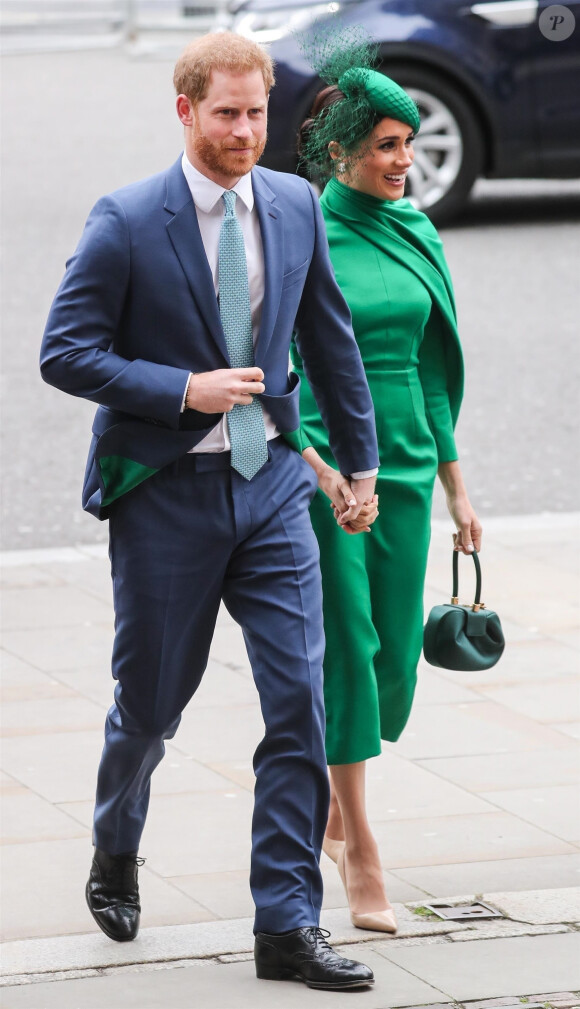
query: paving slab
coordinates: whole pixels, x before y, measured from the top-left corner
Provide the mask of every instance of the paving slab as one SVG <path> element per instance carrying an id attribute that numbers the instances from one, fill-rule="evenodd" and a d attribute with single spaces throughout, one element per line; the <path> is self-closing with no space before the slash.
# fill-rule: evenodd
<path id="1" fill-rule="evenodd" d="M 264 735 L 264 724 L 257 701 L 251 704 L 234 706 L 226 703 L 220 709 L 220 716 L 213 719 L 208 718 L 207 709 L 197 708 L 194 701 L 187 706 L 174 740 L 174 745 L 183 752 L 188 753 L 205 763 L 246 760 L 251 757 Z"/>
<path id="2" fill-rule="evenodd" d="M 437 718 L 429 707 L 416 707 L 411 713 L 407 728 L 396 745 L 398 755 L 412 759 L 464 756 L 476 754 L 565 748 L 570 745 L 560 734 L 551 729 L 493 702 L 483 700 L 477 703 L 468 703 L 437 708 Z"/>
<path id="3" fill-rule="evenodd" d="M 2 795 L 1 844 L 6 845 L 88 836 L 86 828 L 47 801 L 23 787 L 10 786 L 6 794 Z"/>
<path id="4" fill-rule="evenodd" d="M 564 749 L 486 754 L 448 758 L 428 758 L 417 762 L 421 767 L 474 793 L 483 793 L 506 789 L 527 789 L 545 785 L 552 786 L 578 782 L 579 773 L 580 750 L 573 745 Z"/>
<path id="5" fill-rule="evenodd" d="M 321 870 L 324 887 L 323 908 L 345 908 L 345 891 L 337 870 L 336 864 L 323 854 L 321 858 Z M 383 876 L 385 889 L 392 903 L 424 902 L 429 895 L 427 891 L 404 880 L 394 873 L 383 870 Z"/>
<path id="6" fill-rule="evenodd" d="M 404 867 L 475 862 L 519 856 L 558 855 L 578 851 L 574 846 L 510 814 L 497 812 L 490 813 L 376 823 L 374 832 L 379 846 L 382 864 L 392 870 Z"/>
<path id="7" fill-rule="evenodd" d="M 47 726 L 51 726 L 52 730 L 55 734 L 65 732 L 83 732 L 103 728 L 103 712 L 99 705 L 81 696 L 66 696 L 43 698 L 30 697 L 25 700 L 11 701 L 3 704 L 2 717 L 2 737 L 17 736 L 26 736 L 46 733 Z"/>
<path id="8" fill-rule="evenodd" d="M 580 793 L 577 784 L 528 788 L 521 790 L 506 790 L 484 793 L 482 795 L 497 806 L 506 810 L 556 836 L 573 842 L 580 837 Z"/>
<path id="9" fill-rule="evenodd" d="M 420 662 L 418 670 L 417 685 L 413 701 L 414 705 L 428 705 L 437 706 L 443 704 L 454 704 L 481 700 L 479 694 L 468 686 L 456 681 L 451 680 L 442 675 L 442 671 L 436 671 L 424 662 Z"/>
<path id="10" fill-rule="evenodd" d="M 106 602 L 109 606 L 112 605 L 112 584 L 108 557 L 104 554 L 93 558 L 87 557 L 79 562 L 74 564 L 57 561 L 41 567 L 43 572 L 51 572 L 61 580 L 64 585 L 80 587 L 82 591 Z"/>
<path id="11" fill-rule="evenodd" d="M 67 627 L 46 627 L 41 634 L 31 634 L 29 629 L 23 630 L 6 631 L 3 636 L 4 646 L 6 650 L 39 669 L 48 672 L 67 668 L 76 669 L 81 659 L 84 665 L 101 666 L 105 669 L 110 669 L 112 638 L 112 624 L 100 625 L 87 623 L 83 626 Z"/>
<path id="12" fill-rule="evenodd" d="M 498 920 L 496 924 L 492 921 L 486 923 L 482 922 L 467 930 L 450 936 L 453 942 L 460 942 L 487 939 L 511 938 L 519 936 L 527 936 L 568 933 L 572 930 L 566 925 L 560 924 L 530 925 Z"/>
<path id="13" fill-rule="evenodd" d="M 540 890 L 523 893 L 488 893 L 483 899 L 513 920 L 539 924 L 560 922 L 577 922 L 580 918 L 580 886 L 550 890 Z"/>
<path id="14" fill-rule="evenodd" d="M 228 761 L 208 761 L 205 766 L 209 767 L 219 775 L 252 793 L 253 793 L 255 785 L 255 776 L 253 768 L 253 764 L 251 760 L 232 760 Z"/>
<path id="15" fill-rule="evenodd" d="M 421 949 L 418 957 L 416 949 L 399 949 L 392 944 L 379 947 L 382 954 L 392 962 L 411 971 L 415 970 L 422 979 L 458 1001 L 508 995 L 521 996 L 528 992 L 536 992 L 549 989 L 551 980 L 557 979 L 562 988 L 580 989 L 580 933 L 561 934 L 428 945 Z"/>
<path id="16" fill-rule="evenodd" d="M 211 873 L 203 871 L 197 874 L 167 877 L 167 881 L 205 907 L 211 910 L 215 917 L 227 919 L 252 916 L 254 911 L 249 885 L 249 869 L 246 865 L 245 869 Z M 323 909 L 344 908 L 345 900 L 344 890 L 335 865 L 332 861 L 323 855 L 321 866 L 324 888 Z M 392 903 L 401 903 L 409 901 L 424 901 L 429 898 L 425 891 L 407 882 L 388 872 L 383 872 L 385 888 Z"/>
<path id="17" fill-rule="evenodd" d="M 56 698 L 76 696 L 77 692 L 54 677 L 38 670 L 14 656 L 9 656 L 3 650 L 0 656 L 0 661 L 2 672 L 1 695 L 3 703 L 26 700 L 48 698 Z"/>
<path id="18" fill-rule="evenodd" d="M 580 690 L 576 677 L 556 678 L 549 668 L 550 676 L 544 681 L 521 684 L 489 687 L 480 686 L 479 691 L 491 699 L 542 723 L 576 721 L 580 718 Z"/>
<path id="19" fill-rule="evenodd" d="M 163 877 L 184 876 L 194 867 L 209 873 L 224 873 L 237 870 L 249 872 L 253 797 L 225 781 L 219 790 L 179 793 L 157 794 L 149 813 L 140 846 L 140 851 L 147 860 L 148 867 Z M 89 827 L 92 822 L 93 806 L 91 802 L 65 803 L 60 807 Z M 167 823 L 179 823 L 181 829 L 172 832 L 170 841 L 167 836 Z"/>
<path id="20" fill-rule="evenodd" d="M 105 623 L 113 619 L 112 600 L 108 604 L 76 587 L 60 586 L 28 588 L 26 592 L 21 589 L 4 590 L 3 595 L 3 625 L 6 630 L 29 628 L 37 629 L 50 627 L 73 626 L 78 623 L 83 624 L 87 621 Z"/>
<path id="21" fill-rule="evenodd" d="M 72 935 L 63 934 L 34 939 L 7 941 L 4 945 L 1 974 L 9 976 L 31 973 L 109 968 L 116 966 L 166 962 L 184 959 L 213 957 L 228 954 L 249 953 L 253 948 L 253 916 L 228 920 L 206 920 L 196 923 L 192 917 L 188 923 L 149 928 L 147 924 L 158 911 L 154 906 L 142 920 L 142 926 L 136 941 L 121 944 L 112 942 L 94 927 L 84 907 L 84 934 Z M 351 923 L 347 908 L 323 909 L 320 926 L 329 931 L 334 945 L 354 943 L 363 947 L 374 940 L 390 943 L 413 937 L 420 938 L 457 934 L 467 929 L 463 923 L 423 918 L 402 905 L 393 904 L 399 923 L 398 938 L 355 928 Z M 157 878 L 153 874 L 144 881 L 153 895 L 153 884 Z M 84 903 L 84 894 L 77 894 L 79 909 Z M 144 907 L 146 898 L 146 887 L 144 887 Z M 168 910 L 165 902 L 161 910 Z M 189 901 L 193 910 L 196 903 Z"/>
<path id="22" fill-rule="evenodd" d="M 580 721 L 576 722 L 562 723 L 556 724 L 555 722 L 551 727 L 575 739 L 580 739 Z"/>
<path id="23" fill-rule="evenodd" d="M 194 706 L 198 709 L 217 706 L 221 708 L 226 700 L 228 707 L 240 705 L 258 704 L 258 694 L 253 680 L 240 668 L 233 669 L 214 660 L 210 660 L 204 674 L 200 685 L 195 695 Z"/>
<path id="24" fill-rule="evenodd" d="M 395 873 L 397 877 L 436 896 L 458 892 L 471 892 L 475 894 L 504 890 L 514 891 L 575 886 L 580 882 L 580 852 L 572 854 L 500 859 L 496 860 L 427 866 L 396 868 Z"/>
<path id="25" fill-rule="evenodd" d="M 211 654 L 214 659 L 232 668 L 246 670 L 251 674 L 251 668 L 241 630 L 237 624 L 227 614 L 228 620 L 225 619 L 223 606 L 222 607 L 212 642 Z"/>
<path id="26" fill-rule="evenodd" d="M 0 570 L 0 586 L 4 589 L 18 589 L 39 588 L 47 586 L 57 587 L 66 585 L 66 581 L 59 576 L 54 564 L 44 567 L 28 563 L 24 566 L 15 566 L 7 564 L 5 560 L 6 555 L 4 553 Z"/>
<path id="27" fill-rule="evenodd" d="M 12 775 L 33 791 L 54 803 L 61 803 L 79 800 L 93 800 L 95 792 L 97 769 L 103 745 L 103 727 L 91 731 L 50 733 L 47 726 L 46 733 L 27 736 L 14 736 L 4 740 L 2 746 L 2 766 Z"/>
<path id="28" fill-rule="evenodd" d="M 580 631 L 577 629 L 556 633 L 552 635 L 553 639 L 558 642 L 568 645 L 576 650 L 580 648 Z"/>
<path id="29" fill-rule="evenodd" d="M 377 972 L 375 988 L 347 993 L 313 991 L 300 982 L 279 982 L 257 981 L 252 961 L 226 965 L 200 962 L 184 967 L 141 973 L 125 973 L 110 976 L 3 989 L 3 1009 L 19 1009 L 23 1007 L 49 1009 L 102 1009 L 106 1006 L 112 1009 L 170 1009 L 237 1009 L 302 1009 L 303 1005 L 335 1009 L 338 1001 L 354 1002 L 368 1009 L 383 1009 L 441 1002 L 440 991 L 396 965 L 390 964 L 375 952 L 368 950 L 364 960 Z"/>
<path id="30" fill-rule="evenodd" d="M 147 856 L 149 866 L 163 877 L 184 875 L 197 867 L 211 873 L 247 869 L 250 861 L 251 820 L 253 808 L 253 797 L 246 792 L 226 783 L 220 792 L 201 792 L 184 799 L 184 795 L 159 795 L 151 805 L 140 848 Z M 173 837 L 171 846 L 167 844 L 167 823 L 180 823 L 180 829 Z"/>
<path id="31" fill-rule="evenodd" d="M 545 993 L 537 998 L 543 1004 L 550 1002 L 556 1006 L 560 1006 L 564 1009 L 569 1009 L 573 1006 L 577 1009 L 578 1005 L 578 1000 L 580 993 L 566 992 L 555 992 L 551 993 Z"/>
<path id="32" fill-rule="evenodd" d="M 10 941 L 28 940 L 32 942 L 43 941 L 42 937 L 72 936 L 72 945 L 82 940 L 82 934 L 92 933 L 95 927 L 85 902 L 84 887 L 88 874 L 92 852 L 89 832 L 85 831 L 85 837 L 7 845 L 3 847 L 1 884 L 2 936 L 4 940 L 3 965 L 5 969 Z M 140 890 L 148 924 L 156 926 L 203 921 L 215 917 L 210 911 L 145 866 L 140 872 Z M 50 895 L 50 899 L 39 899 L 39 895 Z"/>
<path id="33" fill-rule="evenodd" d="M 444 780 L 444 776 L 431 772 L 427 766 L 423 767 L 398 755 L 393 749 L 389 747 L 381 755 L 368 761 L 366 784 L 366 793 L 370 819 L 373 823 L 392 820 L 404 820 L 460 814 L 495 812 L 495 807 L 466 789 Z"/>
<path id="34" fill-rule="evenodd" d="M 65 669 L 53 669 L 50 674 L 55 681 L 98 704 L 101 712 L 103 725 L 106 713 L 113 702 L 115 682 L 110 672 L 110 655 L 106 665 L 102 664 L 91 666 L 79 663 L 75 668 Z"/>
<path id="35" fill-rule="evenodd" d="M 553 638 L 536 634 L 522 640 L 511 637 L 500 662 L 489 670 L 479 671 L 461 671 L 441 670 L 440 675 L 462 686 L 474 688 L 487 686 L 501 688 L 509 684 L 516 684 L 524 682 L 545 681 L 547 669 L 556 677 L 575 677 L 578 673 L 578 654 L 575 648 L 568 643 L 558 642 Z"/>

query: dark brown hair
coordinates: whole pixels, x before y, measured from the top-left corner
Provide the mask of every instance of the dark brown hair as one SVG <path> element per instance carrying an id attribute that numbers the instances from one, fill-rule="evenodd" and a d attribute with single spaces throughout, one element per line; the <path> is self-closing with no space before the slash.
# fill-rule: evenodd
<path id="1" fill-rule="evenodd" d="M 360 109 L 333 83 L 316 94 L 309 117 L 303 122 L 298 134 L 298 148 L 300 163 L 313 182 L 323 186 L 335 173 L 339 163 L 330 156 L 329 147 L 334 140 L 341 146 L 340 161 L 343 171 L 345 162 L 352 165 L 366 155 L 368 148 L 368 140 L 373 130 L 382 117 L 365 102 Z"/>
<path id="2" fill-rule="evenodd" d="M 314 100 L 309 117 L 302 124 L 299 130 L 298 139 L 298 152 L 300 157 L 304 158 L 311 132 L 315 125 L 318 116 L 333 105 L 345 99 L 344 93 L 335 85 L 330 85 L 319 91 Z M 327 156 L 329 163 L 331 160 L 330 155 L 327 151 Z"/>

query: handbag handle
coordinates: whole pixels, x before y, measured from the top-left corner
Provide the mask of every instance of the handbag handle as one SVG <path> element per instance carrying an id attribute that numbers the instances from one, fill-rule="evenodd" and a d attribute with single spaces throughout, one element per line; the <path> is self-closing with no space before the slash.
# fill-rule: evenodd
<path id="1" fill-rule="evenodd" d="M 471 609 L 475 612 L 485 605 L 481 603 L 481 586 L 482 582 L 480 562 L 475 548 L 471 556 L 472 556 L 475 565 L 476 575 L 476 583 L 475 598 Z M 456 605 L 458 604 L 459 578 L 459 551 L 453 551 L 453 563 L 452 567 L 453 573 L 453 585 L 451 603 Z"/>

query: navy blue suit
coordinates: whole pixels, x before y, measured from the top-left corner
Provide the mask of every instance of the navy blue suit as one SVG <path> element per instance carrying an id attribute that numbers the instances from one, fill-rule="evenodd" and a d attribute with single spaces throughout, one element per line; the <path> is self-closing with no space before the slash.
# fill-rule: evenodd
<path id="1" fill-rule="evenodd" d="M 96 203 L 52 306 L 43 341 L 41 363 L 43 378 L 63 390 L 98 403 L 83 492 L 83 507 L 100 518 L 110 518 L 110 549 L 116 619 L 113 664 L 116 700 L 108 714 L 97 791 L 94 837 L 96 846 L 113 854 L 137 849 L 148 809 L 150 777 L 203 675 L 221 599 L 242 627 L 262 705 L 266 733 L 255 754 L 256 782 L 251 883 L 256 909 L 256 930 L 278 932 L 317 923 L 322 895 L 318 860 L 328 806 L 322 689 L 323 630 L 317 548 L 307 510 L 317 485 L 312 469 L 281 438 L 269 443 L 269 461 L 250 482 L 229 467 L 229 454 L 186 454 L 218 422 L 220 416 L 180 410 L 188 374 L 230 366 L 211 275 L 180 158 L 168 171 L 115 192 Z M 265 372 L 263 404 L 283 434 L 298 429 L 298 378 L 287 370 L 292 330 L 329 433 L 331 445 L 342 473 L 370 469 L 378 464 L 372 405 L 348 310 L 333 277 L 320 210 L 311 187 L 300 178 L 254 168 L 252 180 L 264 251 L 265 291 L 255 362 Z"/>

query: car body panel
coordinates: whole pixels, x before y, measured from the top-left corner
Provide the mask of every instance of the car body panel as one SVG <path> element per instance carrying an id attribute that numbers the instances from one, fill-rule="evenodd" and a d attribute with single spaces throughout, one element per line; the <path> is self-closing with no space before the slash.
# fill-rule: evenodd
<path id="1" fill-rule="evenodd" d="M 364 25 L 380 47 L 382 67 L 386 73 L 391 62 L 429 69 L 453 85 L 470 104 L 485 141 L 485 174 L 497 177 L 567 176 L 580 171 L 580 0 L 568 0 L 567 7 L 574 12 L 578 25 L 568 40 L 557 42 L 546 39 L 538 27 L 537 16 L 527 22 L 506 24 L 510 17 L 510 0 L 501 4 L 504 23 L 494 23 L 497 2 L 470 4 L 462 0 L 356 0 L 340 4 L 339 25 Z M 277 86 L 271 95 L 269 141 L 262 163 L 274 169 L 295 170 L 295 143 L 297 131 L 321 85 L 301 52 L 296 38 L 290 34 L 273 43 L 270 51 L 277 64 Z M 238 7 L 243 10 L 288 9 L 305 5 L 248 0 Z M 524 0 L 512 0 L 514 22 L 520 18 Z M 538 0 L 537 15 L 549 5 L 549 0 Z M 474 5 L 478 12 L 492 7 L 489 18 L 471 10 Z M 328 23 L 330 16 L 319 23 Z"/>

